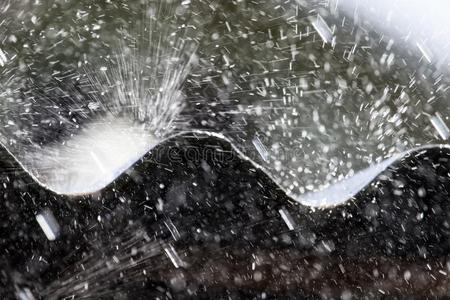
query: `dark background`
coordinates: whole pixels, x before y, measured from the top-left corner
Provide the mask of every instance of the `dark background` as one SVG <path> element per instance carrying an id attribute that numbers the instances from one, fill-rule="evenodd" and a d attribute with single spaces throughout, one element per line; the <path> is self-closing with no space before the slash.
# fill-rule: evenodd
<path id="1" fill-rule="evenodd" d="M 28 288 L 36 299 L 130 299 L 240 298 L 270 299 L 335 298 L 445 298 L 448 294 L 449 207 L 447 199 L 450 185 L 448 174 L 450 152 L 436 149 L 414 154 L 388 169 L 369 187 L 347 203 L 334 209 L 312 210 L 294 203 L 281 192 L 267 176 L 236 156 L 223 160 L 223 151 L 231 152 L 230 145 L 211 138 L 185 136 L 159 146 L 158 161 L 151 153 L 102 191 L 95 195 L 77 198 L 59 197 L 38 186 L 6 155 L 2 155 L 1 248 L 1 298 L 10 299 Z M 61 235 L 53 242 L 48 241 L 34 218 L 43 208 L 50 208 L 61 227 Z M 182 262 L 182 267 L 176 269 L 164 249 L 172 246 Z M 280 209 L 287 211 L 295 222 L 295 229 L 290 231 L 279 214 Z M 198 150 L 198 159 L 188 159 L 182 151 L 188 148 Z M 163 148 L 175 149 L 179 159 L 168 158 Z"/>

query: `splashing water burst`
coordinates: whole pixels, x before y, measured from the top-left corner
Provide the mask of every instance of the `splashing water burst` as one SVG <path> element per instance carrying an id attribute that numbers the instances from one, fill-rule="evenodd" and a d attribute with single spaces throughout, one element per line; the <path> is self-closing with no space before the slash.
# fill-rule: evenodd
<path id="1" fill-rule="evenodd" d="M 60 112 L 59 95 L 54 98 L 48 96 L 49 89 L 41 93 L 32 89 L 25 100 L 26 112 L 16 106 L 25 104 L 14 100 L 7 109 L 10 118 L 0 137 L 1 141 L 11 153 L 38 182 L 53 191 L 62 194 L 79 194 L 92 193 L 101 189 L 111 182 L 157 144 L 171 135 L 177 127 L 181 127 L 179 115 L 183 107 L 183 95 L 181 89 L 193 61 L 196 46 L 184 37 L 180 28 L 174 28 L 159 22 L 158 16 L 153 16 L 157 21 L 152 18 L 139 34 L 130 35 L 126 32 L 120 32 L 124 40 L 118 49 L 117 54 L 106 57 L 105 65 L 99 68 L 88 65 L 84 67 L 84 75 L 71 75 L 78 85 L 67 93 L 63 92 L 62 98 L 67 98 L 71 109 L 67 117 Z M 59 137 L 44 144 L 32 140 L 39 140 L 41 133 L 37 133 L 38 137 L 32 136 L 31 130 L 21 128 L 24 123 L 15 123 L 20 114 L 38 115 L 44 119 L 40 123 L 46 123 L 45 116 L 55 119 L 59 124 L 68 123 L 70 128 Z M 74 110 L 85 117 L 80 125 L 72 115 Z M 167 14 L 166 8 L 163 4 L 159 9 Z M 37 126 L 41 129 L 42 125 L 33 124 L 31 119 L 31 127 Z M 49 128 L 50 135 L 54 134 L 54 129 Z M 49 121 L 49 126 L 54 125 Z"/>
<path id="2" fill-rule="evenodd" d="M 106 23 L 92 25 L 92 38 L 101 39 L 108 50 L 96 56 L 80 57 L 77 72 L 52 70 L 52 82 L 45 84 L 16 82 L 15 76 L 5 77 L 2 108 L 3 125 L 0 141 L 38 182 L 57 193 L 70 194 L 92 193 L 105 187 L 145 154 L 166 139 L 187 132 L 212 136 L 229 141 L 240 155 L 268 174 L 287 194 L 297 201 L 309 206 L 328 206 L 342 203 L 371 181 L 391 163 L 417 147 L 437 142 L 434 127 L 442 137 L 445 129 L 436 117 L 428 117 L 448 108 L 445 101 L 448 91 L 438 70 L 432 69 L 432 44 L 419 36 L 409 42 L 414 52 L 406 52 L 395 43 L 398 34 L 387 32 L 379 23 L 367 28 L 347 16 L 354 11 L 343 4 L 305 3 L 301 1 L 287 1 L 273 9 L 273 2 L 264 5 L 236 3 L 238 14 L 225 5 L 212 6 L 200 1 L 156 1 L 143 9 L 143 22 L 133 14 L 128 22 L 114 26 L 115 39 L 99 34 Z M 5 75 L 22 69 L 9 66 L 17 62 L 12 50 L 6 46 L 1 49 Z M 81 9 L 76 12 L 79 20 L 89 17 L 89 13 Z M 256 10 L 267 16 L 267 22 L 253 15 Z M 55 39 L 68 34 L 61 30 L 50 35 Z M 10 43 L 18 43 L 18 38 L 7 38 Z M 33 17 L 33 25 L 39 24 L 39 18 Z M 134 21 L 140 30 L 133 29 Z"/>

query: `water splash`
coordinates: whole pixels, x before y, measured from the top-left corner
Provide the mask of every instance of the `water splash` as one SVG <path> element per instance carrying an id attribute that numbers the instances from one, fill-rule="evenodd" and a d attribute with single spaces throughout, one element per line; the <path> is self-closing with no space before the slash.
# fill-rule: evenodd
<path id="1" fill-rule="evenodd" d="M 29 173 L 42 185 L 57 193 L 64 194 L 82 194 L 96 192 L 111 182 L 157 144 L 174 133 L 183 121 L 178 117 L 184 105 L 183 94 L 181 89 L 195 57 L 195 44 L 183 34 L 186 30 L 160 20 L 171 14 L 173 7 L 160 3 L 143 22 L 141 31 L 131 34 L 125 30 L 119 31 L 120 45 L 113 54 L 102 58 L 94 65 L 86 64 L 82 66 L 82 71 L 57 77 L 46 87 L 42 89 L 34 85 L 24 92 L 15 91 L 4 94 L 4 98 L 8 97 L 2 107 L 5 125 L 1 131 L 0 141 Z M 58 82 L 68 80 L 62 88 Z"/>
<path id="2" fill-rule="evenodd" d="M 111 8 L 66 1 L 74 6 L 75 31 L 70 31 L 61 23 L 46 29 L 45 13 L 32 10 L 28 35 L 6 33 L 0 54 L 2 95 L 0 141 L 38 182 L 55 192 L 66 194 L 92 193 L 108 185 L 155 146 L 170 138 L 187 132 L 215 137 L 228 142 L 240 157 L 266 173 L 293 200 L 312 207 L 338 206 L 357 194 L 392 164 L 412 154 L 425 153 L 428 148 L 449 148 L 435 143 L 448 137 L 448 80 L 437 62 L 437 54 L 426 39 L 414 39 L 409 50 L 408 37 L 387 33 L 358 19 L 357 11 L 341 12 L 337 3 L 308 1 L 250 1 L 214 2 L 198 0 L 194 1 L 157 1 L 144 8 L 144 22 L 137 17 L 140 6 L 124 4 L 119 12 L 132 11 L 128 19 L 103 21 Z M 372 217 L 378 213 L 368 197 L 362 208 L 350 205 L 323 211 L 290 204 L 283 194 L 286 205 L 254 222 L 257 210 L 249 209 L 249 214 L 235 219 L 250 220 L 242 225 L 238 220 L 218 233 L 219 238 L 247 229 L 250 234 L 239 234 L 246 246 L 255 233 L 274 242 L 264 254 L 276 268 L 276 279 L 265 283 L 306 282 L 301 268 L 309 265 L 317 270 L 303 272 L 314 276 L 323 266 L 305 261 L 303 243 L 324 257 L 338 257 L 335 267 L 340 279 L 348 266 L 360 266 L 361 262 L 348 260 L 347 242 L 360 243 L 360 239 L 373 238 L 372 243 L 361 243 L 360 250 L 388 253 L 393 250 L 403 258 L 408 250 L 427 255 L 417 241 L 429 246 L 430 253 L 440 253 L 446 223 L 434 222 L 438 214 L 429 214 L 429 221 L 442 231 L 419 229 L 425 214 L 402 199 L 393 199 L 392 209 L 383 209 L 389 216 L 386 231 L 381 231 Z M 148 280 L 160 280 L 182 286 L 174 272 L 188 269 L 190 260 L 211 256 L 211 261 L 200 261 L 203 275 L 236 265 L 218 239 L 216 252 L 208 247 L 206 254 L 197 248 L 204 242 L 183 236 L 173 222 L 164 217 L 159 228 L 142 229 L 128 224 L 112 246 L 110 231 L 106 230 L 106 246 L 94 239 L 92 243 L 97 252 L 83 253 L 68 272 L 45 287 L 34 287 L 45 297 L 110 297 L 118 280 L 128 287 Z M 261 281 L 262 273 L 254 268 L 257 259 L 248 253 L 259 246 L 243 247 L 238 243 L 236 251 L 244 270 L 253 269 L 242 278 L 235 269 L 222 276 L 205 276 L 196 282 L 237 286 Z M 153 201 L 156 211 L 164 213 L 162 199 L 148 200 L 147 190 L 123 200 L 112 185 L 106 192 L 113 196 L 101 198 L 103 204 L 113 199 L 123 202 Z M 300 267 L 282 275 L 277 268 L 282 265 L 272 253 L 286 241 L 303 244 L 285 252 L 287 265 Z M 216 214 L 222 207 L 213 205 L 206 223 L 202 214 L 185 214 L 207 224 L 203 226 L 185 226 L 200 236 L 198 229 L 208 229 L 218 223 Z M 41 222 L 50 240 L 62 241 L 58 231 Z M 88 227 L 103 226 L 106 216 L 97 215 Z M 364 283 L 374 266 L 370 265 L 360 273 Z M 423 231 L 423 238 L 403 240 L 405 233 L 414 235 Z M 33 59 L 15 52 L 31 48 Z M 328 278 L 315 277 L 320 285 L 314 291 L 322 289 Z M 64 49 L 69 39 L 83 46 Z M 19 297 L 33 297 L 26 288 L 18 292 Z M 432 191 L 419 187 L 417 199 Z M 248 198 L 244 204 L 250 208 L 259 199 Z M 85 39 L 92 43 L 90 50 L 82 50 Z M 46 65 L 51 76 L 38 74 Z M 207 243 L 216 237 L 204 231 Z M 227 263 L 222 265 L 213 259 L 225 257 Z M 265 196 L 259 205 L 268 208 Z M 186 240 L 195 246 L 183 249 Z M 164 229 L 167 237 L 155 237 Z M 321 239 L 315 233 L 324 233 L 328 238 Z M 176 212 L 180 221 L 190 221 Z M 323 221 L 328 225 L 316 231 Z M 436 181 L 433 189 L 443 185 Z M 340 246 L 342 255 L 334 253 Z M 379 232 L 389 235 L 380 239 Z M 274 226 L 273 217 L 281 227 Z M 346 231 L 352 221 L 352 230 Z"/>
<path id="3" fill-rule="evenodd" d="M 332 185 L 368 170 L 376 170 L 387 159 L 410 149 L 436 142 L 436 136 L 429 115 L 446 109 L 447 84 L 438 71 L 426 61 L 421 60 L 422 51 L 407 52 L 396 44 L 396 36 L 390 36 L 359 23 L 357 18 L 351 19 L 339 10 L 337 5 L 291 1 L 275 6 L 271 2 L 264 5 L 236 3 L 211 6 L 201 0 L 171 3 L 159 2 L 146 8 L 145 19 L 150 22 L 139 30 L 131 30 L 129 25 L 115 27 L 116 34 L 122 41 L 106 48 L 115 49 L 112 54 L 86 58 L 74 76 L 59 72 L 56 77 L 64 85 L 52 84 L 40 91 L 35 85 L 19 93 L 25 100 L 18 98 L 18 88 L 6 81 L 5 85 L 12 91 L 4 93 L 2 142 L 8 149 L 38 181 L 56 192 L 70 194 L 93 192 L 105 186 L 157 144 L 170 137 L 188 131 L 216 136 L 232 143 L 236 151 L 266 172 L 287 193 L 305 205 L 327 205 L 327 201 L 312 199 Z M 339 204 L 352 196 L 354 192 L 346 193 L 329 205 Z M 92 12 L 80 10 L 80 20 Z M 92 27 L 95 35 L 110 40 Z M 263 13 L 265 18 L 254 17 L 255 11 Z"/>

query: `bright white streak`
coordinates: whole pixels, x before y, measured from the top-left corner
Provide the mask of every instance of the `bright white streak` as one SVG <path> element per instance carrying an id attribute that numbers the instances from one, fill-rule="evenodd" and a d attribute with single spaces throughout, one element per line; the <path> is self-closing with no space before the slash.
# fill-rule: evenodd
<path id="1" fill-rule="evenodd" d="M 36 214 L 36 219 L 47 238 L 48 240 L 52 241 L 56 240 L 60 230 L 60 227 L 53 214 L 50 210 L 46 209 L 37 215 Z"/>
<path id="2" fill-rule="evenodd" d="M 292 218 L 292 217 L 286 209 L 281 209 L 280 208 L 279 213 L 289 229 L 290 230 L 294 230 L 295 228 L 295 223 Z"/>
<path id="3" fill-rule="evenodd" d="M 258 137 L 256 136 L 252 141 L 253 144 L 263 160 L 266 162 L 270 161 L 269 160 L 269 154 L 267 149 Z"/>
<path id="4" fill-rule="evenodd" d="M 417 41 L 417 46 L 425 59 L 430 63 L 432 62 L 431 56 L 432 56 L 431 52 L 430 50 L 426 48 L 426 46 L 418 42 Z"/>
<path id="5" fill-rule="evenodd" d="M 324 20 L 320 15 L 316 15 L 318 16 L 312 20 L 312 24 L 315 29 L 325 43 L 331 43 L 333 38 L 333 35 L 331 30 L 327 23 Z"/>
<path id="6" fill-rule="evenodd" d="M 437 113 L 436 115 L 431 117 L 430 120 L 432 124 L 443 140 L 446 140 L 450 138 L 450 130 L 446 124 L 445 123 L 440 114 Z"/>
<path id="7" fill-rule="evenodd" d="M 180 258 L 172 245 L 171 245 L 163 247 L 166 254 L 169 258 L 175 267 L 175 268 L 179 268 L 179 267 L 184 265 L 183 261 Z"/>
<path id="8" fill-rule="evenodd" d="M 1 67 L 5 66 L 5 65 L 8 61 L 8 59 L 6 55 L 2 49 L 0 49 L 0 66 L 3 66 Z"/>

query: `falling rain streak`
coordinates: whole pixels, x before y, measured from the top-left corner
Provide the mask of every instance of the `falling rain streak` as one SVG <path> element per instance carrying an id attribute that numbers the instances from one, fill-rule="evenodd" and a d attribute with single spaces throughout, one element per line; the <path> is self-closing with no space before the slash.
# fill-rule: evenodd
<path id="1" fill-rule="evenodd" d="M 47 209 L 45 209 L 36 215 L 36 219 L 43 231 L 48 240 L 53 241 L 58 237 L 60 231 L 60 227 L 56 219 L 51 210 Z"/>
<path id="2" fill-rule="evenodd" d="M 314 28 L 317 32 L 325 44 L 326 43 L 334 43 L 333 39 L 334 39 L 332 31 L 328 25 L 323 18 L 319 15 L 316 15 L 318 16 L 311 18 L 311 22 Z"/>
<path id="3" fill-rule="evenodd" d="M 437 114 L 431 117 L 431 122 L 441 138 L 443 139 L 441 140 L 446 140 L 450 138 L 450 131 L 448 127 L 444 121 L 439 113 L 435 113 Z"/>

